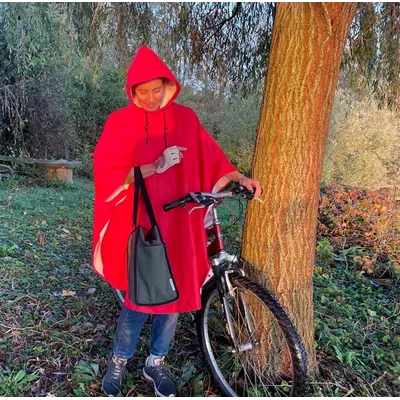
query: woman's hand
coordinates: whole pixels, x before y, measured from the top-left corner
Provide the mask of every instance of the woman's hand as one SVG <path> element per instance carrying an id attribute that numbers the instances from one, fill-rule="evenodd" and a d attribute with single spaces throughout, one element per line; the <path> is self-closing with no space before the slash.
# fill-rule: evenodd
<path id="1" fill-rule="evenodd" d="M 186 148 L 179 146 L 173 146 L 164 150 L 163 154 L 160 156 L 156 162 L 157 167 L 156 170 L 157 173 L 162 173 L 164 172 L 172 166 L 181 162 L 183 156 L 182 152 L 186 150 Z"/>
<path id="2" fill-rule="evenodd" d="M 245 176 L 244 175 L 237 181 L 240 185 L 245 187 L 249 190 L 254 191 L 254 199 L 256 199 L 260 196 L 262 189 L 259 181 Z"/>
<path id="3" fill-rule="evenodd" d="M 262 191 L 260 183 L 258 180 L 247 177 L 239 172 L 238 171 L 234 171 L 229 173 L 226 175 L 227 178 L 239 183 L 241 185 L 245 187 L 250 191 L 254 191 L 254 195 L 253 199 L 257 199 L 260 195 Z"/>
<path id="4" fill-rule="evenodd" d="M 142 165 L 140 168 L 144 179 L 155 174 L 165 172 L 169 168 L 174 165 L 181 162 L 183 156 L 182 152 L 186 150 L 186 148 L 179 146 L 173 146 L 166 149 L 163 153 L 155 162 L 148 164 Z M 134 168 L 131 168 L 123 184 L 124 185 L 128 185 L 134 183 Z"/>

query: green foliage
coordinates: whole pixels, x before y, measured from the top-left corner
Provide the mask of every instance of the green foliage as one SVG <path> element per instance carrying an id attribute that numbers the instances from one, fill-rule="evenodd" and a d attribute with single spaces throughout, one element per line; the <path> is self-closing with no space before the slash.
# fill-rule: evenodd
<path id="1" fill-rule="evenodd" d="M 256 132 L 261 102 L 261 93 L 256 93 L 250 94 L 243 98 L 243 94 L 239 93 L 232 95 L 226 95 L 222 94 L 217 96 L 214 91 L 203 90 L 196 92 L 189 87 L 184 87 L 178 101 L 193 108 L 197 113 L 202 124 L 218 142 L 234 165 L 244 174 L 250 174 L 251 170 Z"/>
<path id="2" fill-rule="evenodd" d="M 124 92 L 124 79 L 118 69 L 101 64 L 101 71 L 97 74 L 90 70 L 85 59 L 74 50 L 72 37 L 68 33 L 63 7 L 53 4 L 36 4 L 26 3 L 18 6 L 11 3 L 5 3 L 1 5 L 0 30 L 0 53 L 5 56 L 5 62 L 0 65 L 0 147 L 0 153 L 16 156 L 30 156 L 40 158 L 51 158 L 82 159 L 84 163 L 83 172 L 87 175 L 92 174 L 91 155 L 107 115 L 116 109 L 125 106 L 127 102 Z"/>
<path id="3" fill-rule="evenodd" d="M 8 369 L 4 370 L 0 370 L 0 396 L 11 397 L 20 396 L 27 392 L 31 388 L 33 381 L 37 380 L 38 376 L 29 374 L 23 369 L 16 372 L 11 371 Z"/>
<path id="4" fill-rule="evenodd" d="M 361 396 L 388 396 L 398 393 L 398 360 L 400 355 L 399 328 L 400 316 L 397 301 L 399 290 L 399 279 L 393 274 L 400 262 L 399 244 L 400 230 L 398 215 L 394 201 L 387 194 L 347 187 L 329 185 L 322 189 L 319 216 L 314 279 L 315 330 L 315 345 L 319 362 L 319 371 L 324 380 L 330 382 L 328 387 L 312 384 L 316 395 L 347 396 L 353 394 Z"/>
<path id="5" fill-rule="evenodd" d="M 251 171 L 256 133 L 261 104 L 261 96 L 254 94 L 250 95 L 244 99 L 238 94 L 228 99 L 226 106 L 226 110 L 219 139 L 219 142 L 230 159 L 241 172 L 249 175 Z"/>
<path id="6" fill-rule="evenodd" d="M 73 392 L 74 396 L 82 397 L 90 395 L 90 387 L 87 387 L 89 383 L 98 379 L 99 377 L 99 365 L 96 363 L 89 363 L 83 360 L 80 360 L 75 363 L 73 372 L 71 380 L 73 388 Z"/>
<path id="7" fill-rule="evenodd" d="M 333 264 L 335 260 L 334 249 L 327 238 L 323 238 L 317 242 L 316 249 L 316 258 L 315 256 L 316 265 L 323 266 L 328 266 L 333 265 Z"/>
<path id="8" fill-rule="evenodd" d="M 399 308 L 393 301 L 399 293 L 398 280 L 391 284 L 382 284 L 378 281 L 367 280 L 355 270 L 347 268 L 345 262 L 336 262 L 333 266 L 317 266 L 314 273 L 315 339 L 320 374 L 331 387 L 315 383 L 311 384 L 317 394 L 322 395 L 346 396 L 352 393 L 359 396 L 389 396 L 398 394 L 398 361 L 400 354 L 399 330 L 400 322 Z"/>
<path id="9" fill-rule="evenodd" d="M 349 82 L 355 87 L 367 87 L 372 90 L 375 98 L 379 101 L 380 105 L 387 105 L 391 108 L 400 109 L 398 77 L 400 70 L 399 58 L 400 52 L 400 41 L 399 30 L 400 22 L 399 18 L 400 6 L 397 2 L 379 2 L 372 3 L 360 2 L 350 28 L 347 45 L 344 52 L 343 65 Z"/>
<path id="10" fill-rule="evenodd" d="M 125 37 L 117 40 L 128 41 L 141 34 L 129 28 L 129 20 L 159 18 L 163 11 L 145 5 L 125 4 L 98 6 L 92 4 L 76 5 L 29 4 L 18 8 L 12 5 L 3 5 L 4 18 L 0 20 L 0 26 L 6 33 L 3 51 L 10 54 L 10 63 L 5 65 L 5 76 L 2 82 L 6 91 L 11 91 L 16 100 L 13 104 L 6 104 L 0 112 L 0 153 L 16 156 L 30 156 L 40 158 L 55 158 L 78 159 L 83 160 L 83 169 L 77 172 L 91 178 L 92 168 L 92 154 L 106 117 L 113 111 L 126 105 L 124 69 L 127 65 L 133 52 L 125 49 L 126 57 L 121 54 L 114 56 L 111 44 L 106 44 L 108 39 L 94 47 L 96 51 L 100 48 L 105 52 L 103 57 L 86 60 L 83 55 L 91 42 L 96 41 L 95 30 L 104 25 L 99 22 L 110 23 L 117 13 L 124 15 L 118 34 Z M 230 95 L 225 83 L 214 81 L 200 74 L 199 89 L 194 90 L 195 85 L 185 86 L 180 101 L 193 107 L 198 113 L 203 124 L 221 144 L 235 165 L 244 172 L 250 172 L 256 126 L 260 104 L 260 94 L 250 95 L 243 102 L 240 95 Z M 215 12 L 219 11 L 218 18 L 222 18 L 228 10 L 227 5 L 216 5 Z M 159 50 L 174 67 L 175 61 L 167 52 Z M 97 60 L 99 66 L 93 71 L 92 60 Z M 112 35 L 110 24 L 103 34 Z M 203 12 L 201 7 L 194 12 Z M 119 41 L 116 46 L 123 46 Z M 115 56 L 119 61 L 117 66 Z M 29 40 L 22 39 L 29 36 Z"/>
<path id="11" fill-rule="evenodd" d="M 93 151 L 98 139 L 107 116 L 112 112 L 127 105 L 128 101 L 125 94 L 125 83 L 123 78 L 119 71 L 115 69 L 107 69 L 103 68 L 98 75 L 95 83 L 92 79 L 92 77 L 88 71 L 78 79 L 73 79 L 68 99 L 71 100 L 67 103 L 68 107 L 65 110 L 67 120 L 72 122 L 77 139 L 76 143 L 71 143 L 71 152 L 73 152 L 73 157 L 83 161 L 83 172 L 85 176 L 92 177 L 92 161 Z"/>
<path id="12" fill-rule="evenodd" d="M 113 111 L 126 105 L 125 87 L 125 73 L 134 52 L 140 44 L 148 44 L 159 53 L 183 81 L 185 87 L 194 94 L 189 102 L 198 113 L 205 126 L 221 143 L 235 164 L 246 173 L 250 169 L 255 132 L 258 115 L 261 84 L 256 94 L 241 102 L 241 95 L 231 96 L 232 91 L 249 90 L 249 84 L 232 86 L 232 82 L 241 83 L 260 80 L 268 53 L 268 45 L 271 34 L 273 3 L 255 5 L 219 3 L 203 5 L 170 3 L 154 5 L 145 3 L 117 3 L 25 4 L 17 6 L 11 3 L 5 3 L 1 5 L 0 30 L 0 53 L 6 56 L 0 68 L 0 153 L 7 155 L 52 158 L 81 159 L 85 165 L 80 172 L 90 178 L 92 169 L 92 154 L 106 117 Z M 260 43 L 248 41 L 246 34 L 252 33 L 264 39 Z M 236 35 L 236 42 L 226 41 L 220 43 L 220 38 Z M 218 49 L 220 44 L 229 49 L 229 53 Z M 189 36 L 194 46 L 187 46 Z M 226 68 L 232 64 L 232 72 Z M 258 56 L 252 59 L 251 52 Z M 185 103 L 184 92 L 181 101 Z"/>

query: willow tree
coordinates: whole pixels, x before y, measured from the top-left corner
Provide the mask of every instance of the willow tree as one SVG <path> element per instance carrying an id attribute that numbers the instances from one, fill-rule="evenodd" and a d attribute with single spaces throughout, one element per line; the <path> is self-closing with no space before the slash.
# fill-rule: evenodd
<path id="1" fill-rule="evenodd" d="M 242 247 L 242 257 L 246 263 L 247 269 L 262 277 L 273 290 L 293 318 L 305 345 L 309 358 L 310 371 L 315 371 L 313 312 L 313 287 L 312 280 L 314 261 L 319 192 L 324 154 L 335 89 L 348 30 L 356 8 L 355 3 L 278 3 L 275 19 L 267 74 L 253 160 L 253 176 L 260 180 L 264 190 L 263 203 L 251 202 L 246 217 Z"/>
<path id="2" fill-rule="evenodd" d="M 347 80 L 353 90 L 363 93 L 364 89 L 370 89 L 381 106 L 388 106 L 395 110 L 400 111 L 400 87 L 399 83 L 400 65 L 400 3 L 396 2 L 370 3 L 358 3 L 356 13 L 351 25 L 343 61 L 343 70 L 346 74 Z"/>

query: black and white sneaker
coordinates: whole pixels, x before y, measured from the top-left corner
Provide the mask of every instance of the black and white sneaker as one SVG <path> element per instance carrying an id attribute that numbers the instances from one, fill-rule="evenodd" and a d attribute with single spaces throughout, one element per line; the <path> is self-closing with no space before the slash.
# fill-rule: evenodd
<path id="1" fill-rule="evenodd" d="M 105 377 L 103 378 L 102 387 L 103 392 L 109 397 L 114 397 L 118 395 L 121 391 L 123 380 L 125 373 L 126 366 L 127 360 L 113 356 L 110 361 L 108 367 Z"/>
<path id="2" fill-rule="evenodd" d="M 175 384 L 168 374 L 166 370 L 163 366 L 164 361 L 164 357 L 157 358 L 154 362 L 154 366 L 148 365 L 149 357 L 146 360 L 146 364 L 143 370 L 143 376 L 154 383 L 154 389 L 157 396 L 162 397 L 176 397 L 176 388 Z"/>

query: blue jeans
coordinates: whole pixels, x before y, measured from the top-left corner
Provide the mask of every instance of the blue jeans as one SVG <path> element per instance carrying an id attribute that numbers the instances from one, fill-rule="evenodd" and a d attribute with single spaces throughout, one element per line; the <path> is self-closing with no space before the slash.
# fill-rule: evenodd
<path id="1" fill-rule="evenodd" d="M 134 355 L 134 351 L 144 323 L 148 319 L 149 314 L 138 312 L 123 306 L 122 310 L 118 319 L 118 323 L 115 340 L 114 341 L 113 354 L 120 358 L 129 359 Z M 156 356 L 163 356 L 167 355 L 170 345 L 176 329 L 178 314 L 153 314 L 150 353 Z"/>

